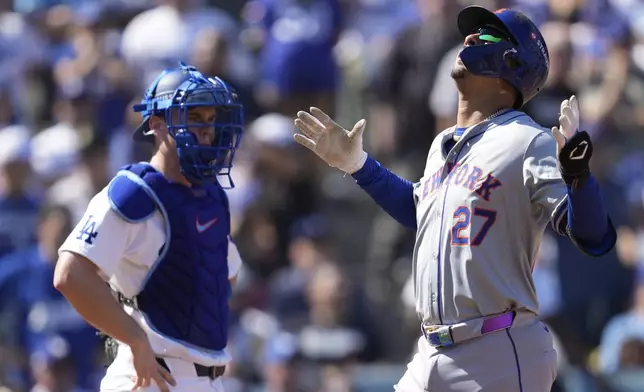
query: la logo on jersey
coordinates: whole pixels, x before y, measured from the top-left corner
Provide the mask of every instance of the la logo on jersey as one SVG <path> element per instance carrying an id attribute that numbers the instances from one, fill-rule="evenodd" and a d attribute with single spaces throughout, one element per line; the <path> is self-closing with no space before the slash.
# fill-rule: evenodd
<path id="1" fill-rule="evenodd" d="M 77 240 L 84 240 L 87 244 L 91 245 L 93 244 L 93 240 L 97 237 L 98 233 L 96 229 L 96 222 L 94 219 L 93 215 L 88 215 L 88 216 L 84 223 L 82 228 L 78 232 Z"/>
<path id="2" fill-rule="evenodd" d="M 474 165 L 462 164 L 448 164 L 448 175 L 444 182 L 445 185 L 460 185 L 469 190 L 474 192 L 484 200 L 489 201 L 493 190 L 501 186 L 502 182 L 490 173 L 486 173 L 480 168 Z M 430 194 L 440 187 L 444 167 L 442 166 L 429 177 L 423 182 L 422 199 L 426 198 Z"/>

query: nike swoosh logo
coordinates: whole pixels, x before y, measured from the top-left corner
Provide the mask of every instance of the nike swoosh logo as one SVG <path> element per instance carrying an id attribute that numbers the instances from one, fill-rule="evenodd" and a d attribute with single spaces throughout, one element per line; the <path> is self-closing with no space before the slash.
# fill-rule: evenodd
<path id="1" fill-rule="evenodd" d="M 203 223 L 203 224 L 199 222 L 198 218 L 196 218 L 196 227 L 198 232 L 201 233 L 202 233 L 207 230 L 212 226 L 218 221 L 218 218 L 215 218 L 207 222 Z"/>

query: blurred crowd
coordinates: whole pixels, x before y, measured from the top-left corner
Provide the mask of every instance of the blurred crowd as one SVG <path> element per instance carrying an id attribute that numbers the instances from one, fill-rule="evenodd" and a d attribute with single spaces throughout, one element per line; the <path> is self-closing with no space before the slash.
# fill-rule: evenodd
<path id="1" fill-rule="evenodd" d="M 347 127 L 362 118 L 367 118 L 366 150 L 388 167 L 412 181 L 419 180 L 433 136 L 455 122 L 457 92 L 449 74 L 462 40 L 456 28 L 456 13 L 473 2 L 490 8 L 517 7 L 539 24 L 551 53 L 550 74 L 546 87 L 524 109 L 546 128 L 557 124 L 560 101 L 575 93 L 580 98 L 583 128 L 591 132 L 597 146 L 592 164 L 620 237 L 615 251 L 599 260 L 584 256 L 565 239 L 546 231 L 534 275 L 543 318 L 557 338 L 560 367 L 554 392 L 623 392 L 644 390 L 644 137 L 644 0 L 633 0 L 68 0 L 0 0 L 0 391 L 64 392 L 95 391 L 105 368 L 102 342 L 51 285 L 57 249 L 82 215 L 88 202 L 125 163 L 149 159 L 149 147 L 132 144 L 130 135 L 141 119 L 130 109 L 159 71 L 182 60 L 233 84 L 245 105 L 246 128 L 232 173 L 236 187 L 229 191 L 234 237 L 245 263 L 232 300 L 232 317 L 229 349 L 234 359 L 224 378 L 227 392 L 391 392 L 412 354 L 419 331 L 410 279 L 414 233 L 405 230 L 373 204 L 347 176 L 323 164 L 307 150 L 293 144 L 295 111 L 317 105 Z"/>

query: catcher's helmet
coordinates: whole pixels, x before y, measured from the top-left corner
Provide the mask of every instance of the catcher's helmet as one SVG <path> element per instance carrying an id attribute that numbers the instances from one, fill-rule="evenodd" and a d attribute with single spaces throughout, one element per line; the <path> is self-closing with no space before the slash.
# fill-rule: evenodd
<path id="1" fill-rule="evenodd" d="M 202 184 L 214 182 L 218 175 L 227 176 L 229 188 L 234 187 L 230 173 L 235 152 L 240 142 L 243 131 L 243 108 L 232 88 L 218 77 L 207 77 L 200 73 L 195 67 L 180 63 L 180 68 L 163 70 L 146 91 L 140 104 L 134 105 L 133 110 L 142 113 L 143 121 L 133 135 L 134 140 L 139 141 L 154 142 L 154 136 L 150 133 L 149 120 L 152 115 L 164 116 L 170 134 L 175 140 L 182 174 L 193 184 Z M 199 106 L 212 106 L 217 108 L 216 119 L 210 123 L 196 123 L 188 120 L 188 110 Z M 192 130 L 204 127 L 214 127 L 215 137 L 212 146 L 201 146 Z"/>
<path id="2" fill-rule="evenodd" d="M 476 32 L 482 28 L 488 27 L 504 33 L 507 39 L 498 42 L 481 45 L 466 46 L 459 54 L 461 60 L 470 73 L 475 75 L 501 78 L 515 88 L 518 94 L 514 107 L 518 109 L 536 95 L 546 82 L 549 70 L 549 53 L 544 39 L 538 28 L 529 18 L 519 11 L 508 9 L 502 9 L 492 12 L 480 6 L 470 6 L 463 9 L 459 14 L 457 20 L 459 30 L 465 36 Z"/>

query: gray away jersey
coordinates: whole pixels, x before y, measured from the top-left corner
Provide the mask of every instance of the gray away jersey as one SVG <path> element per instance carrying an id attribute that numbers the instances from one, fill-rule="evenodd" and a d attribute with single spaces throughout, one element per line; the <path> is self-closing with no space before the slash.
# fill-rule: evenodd
<path id="1" fill-rule="evenodd" d="M 430 149 L 423 177 L 415 186 L 414 195 L 416 203 L 418 228 L 416 238 L 413 269 L 417 312 L 423 321 L 433 324 L 449 324 L 503 312 L 511 308 L 523 308 L 538 314 L 538 303 L 532 276 L 532 270 L 542 235 L 549 221 L 556 227 L 566 211 L 567 190 L 557 166 L 556 143 L 550 132 L 537 124 L 527 115 L 518 111 L 513 111 L 469 128 L 449 153 L 445 154 L 443 144 L 453 136 L 453 128 L 444 131 L 436 137 Z"/>

